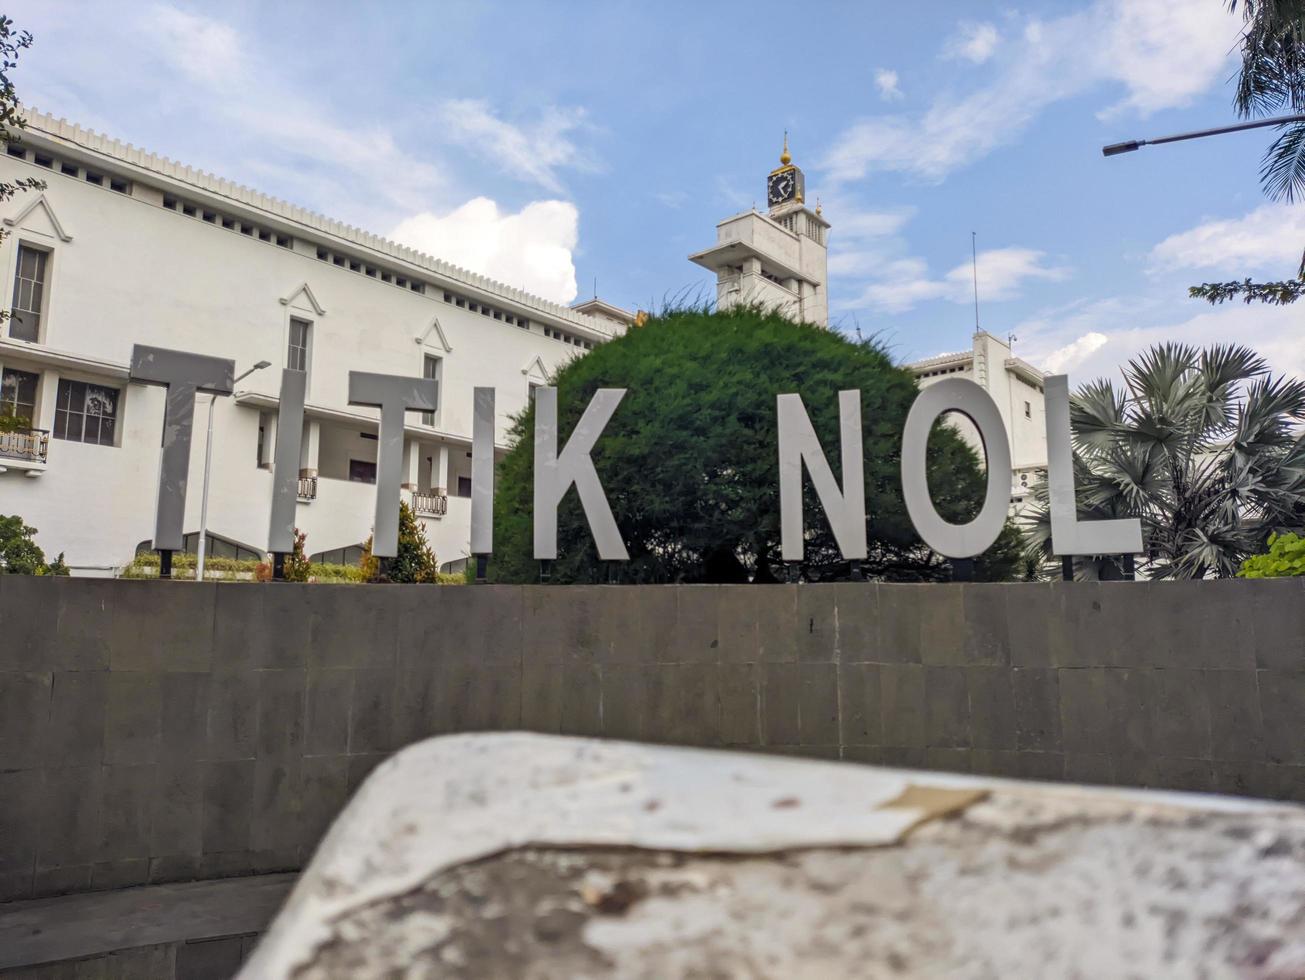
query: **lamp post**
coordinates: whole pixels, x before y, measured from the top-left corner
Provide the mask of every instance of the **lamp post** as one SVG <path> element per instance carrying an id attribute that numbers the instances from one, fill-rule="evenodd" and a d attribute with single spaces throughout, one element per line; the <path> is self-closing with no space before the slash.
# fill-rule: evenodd
<path id="1" fill-rule="evenodd" d="M 204 575 L 207 529 L 207 516 L 213 431 L 214 404 L 218 395 L 211 395 L 208 408 L 206 450 L 203 477 L 201 509 L 201 518 L 196 566 L 196 582 L 202 582 Z M 271 362 L 264 360 L 259 362 L 234 379 L 233 385 L 259 370 L 269 367 Z"/>
<path id="2" fill-rule="evenodd" d="M 1108 157 L 1138 150 L 1143 146 L 1169 143 L 1265 127 L 1301 122 L 1305 122 L 1305 113 L 1246 122 L 1232 125 L 1165 136 L 1147 140 L 1134 140 L 1108 145 L 1102 148 L 1103 155 Z"/>

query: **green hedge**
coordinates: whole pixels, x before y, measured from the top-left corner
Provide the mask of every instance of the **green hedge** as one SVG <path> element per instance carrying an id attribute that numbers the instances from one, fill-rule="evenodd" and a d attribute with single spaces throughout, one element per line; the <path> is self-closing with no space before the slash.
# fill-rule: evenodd
<path id="1" fill-rule="evenodd" d="M 312 563 L 309 567 L 309 582 L 328 584 L 363 584 L 367 582 L 366 572 L 358 565 Z M 205 558 L 206 578 L 210 572 L 228 573 L 232 575 L 247 574 L 249 578 L 223 578 L 216 581 L 256 581 L 259 567 L 263 562 L 214 556 Z M 123 569 L 120 578 L 143 579 L 157 578 L 160 562 L 158 552 L 141 552 Z M 173 577 L 184 579 L 194 577 L 196 555 L 187 553 L 173 555 Z M 439 573 L 436 584 L 447 585 L 465 584 L 466 579 L 462 573 L 453 574 Z"/>

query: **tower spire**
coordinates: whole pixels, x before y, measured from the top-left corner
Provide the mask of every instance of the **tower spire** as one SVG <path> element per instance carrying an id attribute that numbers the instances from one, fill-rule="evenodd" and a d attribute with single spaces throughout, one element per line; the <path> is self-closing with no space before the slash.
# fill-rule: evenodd
<path id="1" fill-rule="evenodd" d="M 785 128 L 783 139 L 783 149 L 780 158 L 781 166 L 788 166 L 791 162 L 792 157 L 789 152 L 787 140 L 787 131 Z"/>

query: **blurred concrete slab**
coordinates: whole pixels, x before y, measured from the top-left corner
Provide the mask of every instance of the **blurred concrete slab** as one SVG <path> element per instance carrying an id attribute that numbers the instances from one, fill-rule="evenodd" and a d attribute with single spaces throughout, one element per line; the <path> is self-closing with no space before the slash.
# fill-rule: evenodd
<path id="1" fill-rule="evenodd" d="M 155 948 L 146 959 L 153 968 L 175 965 L 177 976 L 195 975 L 197 961 L 234 953 L 227 976 L 240 966 L 243 937 L 263 932 L 287 895 L 296 876 L 289 873 L 121 889 L 0 904 L 0 972 L 49 964 L 94 959 L 125 951 Z M 196 946 L 179 954 L 157 947 Z M 236 941 L 222 945 L 221 940 L 232 938 Z"/>
<path id="2" fill-rule="evenodd" d="M 342 814 L 241 974 L 242 978 L 521 977 L 1135 976 L 1292 977 L 1305 974 L 1305 808 L 1213 796 L 1090 788 L 823 763 L 768 756 L 523 734 L 447 736 L 413 745 L 377 768 Z"/>

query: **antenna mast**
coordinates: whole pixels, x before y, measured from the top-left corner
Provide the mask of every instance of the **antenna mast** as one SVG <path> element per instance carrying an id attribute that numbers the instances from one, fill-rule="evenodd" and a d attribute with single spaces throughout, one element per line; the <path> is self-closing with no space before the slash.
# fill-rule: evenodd
<path id="1" fill-rule="evenodd" d="M 977 267 L 977 256 L 976 233 L 972 230 L 972 262 L 974 289 L 975 323 L 976 332 L 980 330 L 978 292 Z"/>

